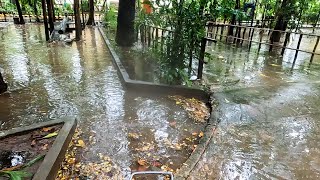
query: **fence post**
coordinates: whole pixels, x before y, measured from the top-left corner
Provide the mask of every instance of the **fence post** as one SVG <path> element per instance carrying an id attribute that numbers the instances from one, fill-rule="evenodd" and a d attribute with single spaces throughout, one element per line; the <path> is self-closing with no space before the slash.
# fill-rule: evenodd
<path id="1" fill-rule="evenodd" d="M 147 29 L 148 29 L 148 47 L 150 47 L 151 43 L 151 28 L 149 25 Z"/>
<path id="2" fill-rule="evenodd" d="M 313 62 L 314 54 L 316 51 L 318 44 L 319 44 L 320 36 L 317 36 L 316 44 L 315 44 L 312 55 L 311 54 L 310 64 Z"/>
<path id="3" fill-rule="evenodd" d="M 163 50 L 164 45 L 163 47 L 164 43 L 164 31 L 165 30 L 161 29 L 161 42 L 160 46 L 162 47 L 160 47 L 163 52 L 164 48 Z"/>
<path id="4" fill-rule="evenodd" d="M 303 35 L 304 34 L 300 34 L 299 39 L 297 46 L 295 55 L 292 67 L 292 70 L 294 66 L 297 58 L 300 46 Z"/>
<path id="5" fill-rule="evenodd" d="M 198 70 L 198 74 L 197 79 L 202 79 L 203 70 L 204 58 L 205 54 L 206 42 L 207 41 L 206 38 L 203 38 L 201 42 L 201 46 L 199 58 Z"/>
<path id="6" fill-rule="evenodd" d="M 155 46 L 156 50 L 158 46 L 158 34 L 159 32 L 157 27 L 156 29 L 156 41 Z"/>
<path id="7" fill-rule="evenodd" d="M 221 27 L 220 38 L 220 42 L 222 40 L 224 28 L 224 25 L 222 25 Z"/>
<path id="8" fill-rule="evenodd" d="M 253 34 L 254 35 L 255 28 L 252 29 L 251 33 L 249 33 L 249 37 L 250 39 L 249 39 L 249 51 L 251 49 L 251 45 L 252 45 Z M 251 34 L 251 35 L 250 35 Z"/>
<path id="9" fill-rule="evenodd" d="M 259 42 L 258 51 L 259 52 L 261 48 L 261 43 L 263 38 L 263 34 L 264 33 L 260 34 Z"/>
<path id="10" fill-rule="evenodd" d="M 282 56 L 284 54 L 286 47 L 290 37 L 290 32 L 286 32 L 286 34 L 284 43 L 281 53 Z"/>

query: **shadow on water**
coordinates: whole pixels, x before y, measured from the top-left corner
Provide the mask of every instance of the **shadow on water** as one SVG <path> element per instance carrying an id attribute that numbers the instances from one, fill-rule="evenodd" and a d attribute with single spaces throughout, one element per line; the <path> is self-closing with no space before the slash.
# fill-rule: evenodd
<path id="1" fill-rule="evenodd" d="M 82 161 L 96 161 L 99 153 L 111 156 L 120 167 L 126 175 L 133 169 L 137 169 L 136 159 L 143 155 L 148 160 L 158 160 L 174 169 L 180 167 L 192 151 L 193 142 L 187 142 L 188 147 L 183 150 L 176 150 L 168 147 L 168 141 L 172 144 L 181 143 L 194 132 L 199 132 L 204 126 L 200 124 L 196 124 L 190 119 L 185 111 L 166 96 L 161 94 L 145 92 L 135 92 L 123 87 L 115 69 L 112 64 L 111 58 L 100 34 L 96 28 L 85 28 L 83 41 L 67 45 L 62 42 L 43 43 L 43 30 L 42 26 L 28 24 L 23 27 L 10 25 L 6 34 L 0 42 L 0 67 L 10 88 L 10 92 L 0 96 L 0 130 L 61 118 L 67 116 L 76 116 L 79 120 L 79 127 L 84 132 L 82 138 L 88 143 L 86 148 L 82 153 Z M 139 140 L 131 139 L 128 133 L 139 133 Z M 153 147 L 144 151 L 139 150 L 147 145 Z M 89 141 L 93 136 L 95 140 L 93 142 Z M 169 124 L 174 122 L 174 126 Z"/>

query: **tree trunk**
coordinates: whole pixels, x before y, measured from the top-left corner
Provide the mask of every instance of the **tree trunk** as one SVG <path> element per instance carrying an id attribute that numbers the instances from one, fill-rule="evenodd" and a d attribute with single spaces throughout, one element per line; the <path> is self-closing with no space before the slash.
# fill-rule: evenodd
<path id="1" fill-rule="evenodd" d="M 120 0 L 119 5 L 118 15 L 117 22 L 117 28 L 116 39 L 116 43 L 121 46 L 131 46 L 134 42 L 134 28 L 135 8 L 135 0 Z"/>
<path id="2" fill-rule="evenodd" d="M 7 91 L 7 87 L 8 87 L 6 83 L 4 82 L 1 72 L 0 73 L 0 94 Z"/>
<path id="3" fill-rule="evenodd" d="M 36 18 L 36 22 L 40 22 L 40 20 L 38 16 L 37 2 L 38 1 L 34 0 L 33 3 L 34 15 L 35 13 Z"/>
<path id="4" fill-rule="evenodd" d="M 19 24 L 25 24 L 25 22 L 23 18 L 21 7 L 19 1 L 20 0 L 15 0 L 16 5 L 19 16 Z"/>
<path id="5" fill-rule="evenodd" d="M 47 18 L 46 5 L 46 1 L 44 0 L 42 0 L 42 4 L 43 18 L 44 28 L 45 26 L 45 31 L 46 41 L 50 40 L 49 39 L 49 32 Z"/>
<path id="6" fill-rule="evenodd" d="M 74 38 L 78 41 L 81 40 L 82 29 L 81 24 L 80 13 L 79 0 L 74 0 L 74 8 L 75 24 L 76 38 Z"/>
<path id="7" fill-rule="evenodd" d="M 89 17 L 87 23 L 87 25 L 94 25 L 94 0 L 89 0 Z"/>
<path id="8" fill-rule="evenodd" d="M 47 2 L 48 17 L 49 21 L 50 29 L 50 33 L 52 33 L 54 29 L 53 14 L 52 7 L 51 3 L 53 2 L 50 0 L 46 0 Z"/>
<path id="9" fill-rule="evenodd" d="M 292 15 L 286 13 L 286 9 L 288 9 L 288 7 L 287 7 L 290 1 L 291 0 L 283 0 L 281 5 L 281 9 L 279 10 L 278 11 L 277 15 L 276 24 L 274 28 L 274 30 L 278 30 L 285 31 L 287 27 L 288 21 L 288 20 L 284 18 L 289 17 Z M 281 36 L 281 32 L 277 31 L 274 31 L 270 37 L 271 43 L 278 42 L 280 41 Z"/>

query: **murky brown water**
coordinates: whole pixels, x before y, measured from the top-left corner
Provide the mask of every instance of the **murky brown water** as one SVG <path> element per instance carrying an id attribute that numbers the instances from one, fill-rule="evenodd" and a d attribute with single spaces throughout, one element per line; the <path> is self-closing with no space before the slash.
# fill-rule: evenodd
<path id="1" fill-rule="evenodd" d="M 181 143 L 194 132 L 199 132 L 203 125 L 197 124 L 187 117 L 187 113 L 165 95 L 149 92 L 135 92 L 122 86 L 107 49 L 101 36 L 96 28 L 87 28 L 84 32 L 83 41 L 67 45 L 61 42 L 46 44 L 42 26 L 33 24 L 22 26 L 9 25 L 0 37 L 0 69 L 9 85 L 9 92 L 0 96 L 0 130 L 70 116 L 78 117 L 80 129 L 84 132 L 83 138 L 88 146 L 84 152 L 82 161 L 93 161 L 98 158 L 97 154 L 101 153 L 111 157 L 121 168 L 126 176 L 131 170 L 137 168 L 136 161 L 138 157 L 154 160 L 158 159 L 163 163 L 174 169 L 178 168 L 186 159 L 193 150 L 188 147 L 178 150 L 173 149 L 168 146 L 168 142 L 173 143 Z M 142 152 L 136 149 L 145 147 L 147 143 L 152 144 L 154 147 Z M 139 133 L 140 138 L 136 140 L 129 138 L 129 133 Z M 89 139 L 92 134 L 96 143 L 89 143 Z M 174 127 L 169 124 L 174 122 Z M 187 143 L 191 147 L 193 143 Z"/>

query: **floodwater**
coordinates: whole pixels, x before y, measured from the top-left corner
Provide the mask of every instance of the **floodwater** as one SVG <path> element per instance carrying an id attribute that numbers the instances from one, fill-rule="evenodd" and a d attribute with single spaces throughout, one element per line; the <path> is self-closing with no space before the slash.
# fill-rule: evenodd
<path id="1" fill-rule="evenodd" d="M 215 96 L 219 104 L 217 111 L 217 117 L 219 121 L 218 127 L 205 152 L 195 168 L 191 173 L 189 179 L 292 179 L 320 179 L 320 174 L 320 115 L 319 107 L 320 97 L 320 90 L 319 57 L 312 66 L 306 65 L 310 56 L 299 56 L 296 66 L 292 69 L 292 56 L 286 55 L 284 59 L 276 54 L 253 51 L 249 52 L 244 48 L 238 48 L 234 46 L 218 43 L 210 45 L 207 49 L 215 58 L 206 65 L 204 74 L 207 81 L 213 83 L 216 89 Z"/>
<path id="2" fill-rule="evenodd" d="M 83 138 L 87 146 L 80 157 L 81 162 L 91 162 L 99 159 L 98 153 L 109 156 L 121 169 L 125 176 L 129 175 L 131 171 L 137 169 L 136 161 L 140 157 L 150 161 L 157 160 L 163 164 L 175 169 L 181 166 L 192 152 L 192 148 L 195 142 L 186 142 L 186 146 L 179 150 L 168 147 L 183 142 L 194 132 L 200 132 L 204 125 L 194 123 L 183 109 L 165 95 L 154 92 L 136 92 L 124 88 L 113 65 L 106 46 L 97 28 L 86 28 L 83 32 L 83 41 L 73 43 L 69 45 L 61 42 L 46 43 L 42 25 L 28 24 L 24 26 L 18 26 L 12 25 L 0 30 L 0 69 L 9 86 L 9 92 L 0 96 L 0 131 L 20 126 L 71 116 L 77 117 L 80 130 L 83 132 Z M 130 138 L 130 133 L 137 133 L 139 138 Z"/>

